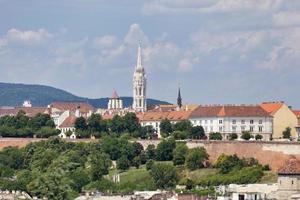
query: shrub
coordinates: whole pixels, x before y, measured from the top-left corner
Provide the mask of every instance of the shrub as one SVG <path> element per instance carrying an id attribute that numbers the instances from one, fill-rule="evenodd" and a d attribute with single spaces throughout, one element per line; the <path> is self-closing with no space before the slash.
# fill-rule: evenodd
<path id="1" fill-rule="evenodd" d="M 174 188 L 175 187 L 178 180 L 178 175 L 174 166 L 170 164 L 160 163 L 155 163 L 152 167 L 150 173 L 150 174 L 154 180 L 155 185 L 159 188 L 162 189 Z"/>
<path id="2" fill-rule="evenodd" d="M 239 136 L 235 133 L 234 133 L 230 134 L 230 135 L 229 139 L 232 140 L 236 140 L 238 137 Z"/>
<path id="3" fill-rule="evenodd" d="M 129 169 L 130 165 L 130 161 L 128 160 L 126 156 L 122 155 L 124 156 L 122 156 L 118 159 L 116 163 L 117 163 L 117 169 L 124 170 L 125 170 Z"/>
<path id="4" fill-rule="evenodd" d="M 185 162 L 187 151 L 188 153 L 188 148 L 185 143 L 178 143 L 176 146 L 176 147 L 173 152 L 173 164 L 176 165 L 183 165 Z"/>
<path id="5" fill-rule="evenodd" d="M 250 140 L 251 136 L 251 133 L 247 131 L 245 132 L 243 132 L 241 138 L 245 140 Z"/>
<path id="6" fill-rule="evenodd" d="M 259 134 L 255 136 L 255 140 L 260 140 L 264 137 L 263 136 Z"/>
<path id="7" fill-rule="evenodd" d="M 209 139 L 212 140 L 222 140 L 222 136 L 221 133 L 217 132 L 213 132 L 215 133 L 210 133 L 209 135 Z"/>
<path id="8" fill-rule="evenodd" d="M 146 170 L 149 170 L 147 171 L 151 170 L 152 167 L 154 163 L 155 162 L 151 159 L 147 161 L 146 164 Z"/>

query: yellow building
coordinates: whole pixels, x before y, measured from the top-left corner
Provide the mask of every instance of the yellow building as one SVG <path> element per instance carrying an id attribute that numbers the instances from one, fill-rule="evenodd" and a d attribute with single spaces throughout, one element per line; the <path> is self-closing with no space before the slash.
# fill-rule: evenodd
<path id="1" fill-rule="evenodd" d="M 272 134 L 273 139 L 278 139 L 282 138 L 283 134 L 282 133 L 287 127 L 291 128 L 291 137 L 294 139 L 298 139 L 298 136 L 295 128 L 298 124 L 298 120 L 296 115 L 295 114 L 287 105 L 282 102 L 267 102 L 261 104 L 261 107 L 265 110 L 272 116 L 273 116 L 273 136 Z"/>

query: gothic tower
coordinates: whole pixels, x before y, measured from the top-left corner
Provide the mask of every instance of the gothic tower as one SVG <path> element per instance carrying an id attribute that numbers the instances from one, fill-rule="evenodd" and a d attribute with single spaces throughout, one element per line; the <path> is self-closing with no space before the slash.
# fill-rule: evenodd
<path id="1" fill-rule="evenodd" d="M 181 96 L 180 87 L 178 89 L 177 105 L 180 110 L 182 106 L 182 100 Z"/>
<path id="2" fill-rule="evenodd" d="M 145 70 L 142 64 L 142 60 L 141 45 L 139 45 L 138 49 L 137 62 L 133 76 L 133 104 L 132 106 L 134 110 L 138 112 L 142 112 L 146 111 L 147 107 L 146 102 L 146 77 Z"/>

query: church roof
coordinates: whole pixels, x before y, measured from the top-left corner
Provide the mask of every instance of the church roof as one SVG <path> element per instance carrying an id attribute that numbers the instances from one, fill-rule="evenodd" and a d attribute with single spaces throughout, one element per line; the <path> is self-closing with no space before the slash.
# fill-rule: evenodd
<path id="1" fill-rule="evenodd" d="M 113 99 L 118 99 L 119 97 L 116 91 L 117 90 L 114 90 L 111 97 Z"/>
<path id="2" fill-rule="evenodd" d="M 69 115 L 71 116 L 67 117 L 59 127 L 61 128 L 70 127 L 74 127 L 75 126 L 76 116 L 74 115 Z"/>
<path id="3" fill-rule="evenodd" d="M 278 174 L 281 175 L 300 175 L 300 162 L 295 156 L 291 156 L 285 163 L 283 167 L 278 170 Z"/>

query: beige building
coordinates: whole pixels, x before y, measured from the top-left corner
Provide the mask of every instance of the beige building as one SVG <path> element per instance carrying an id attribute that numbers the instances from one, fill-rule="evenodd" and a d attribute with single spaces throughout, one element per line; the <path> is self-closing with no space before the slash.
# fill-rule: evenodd
<path id="1" fill-rule="evenodd" d="M 281 139 L 283 135 L 282 136 L 282 132 L 288 127 L 292 128 L 291 129 L 291 137 L 294 139 L 298 139 L 298 134 L 297 136 L 296 128 L 298 124 L 298 120 L 297 117 L 293 111 L 283 102 L 265 102 L 260 105 L 263 109 L 267 111 L 272 117 L 273 115 L 273 136 L 272 134 L 273 139 Z"/>

